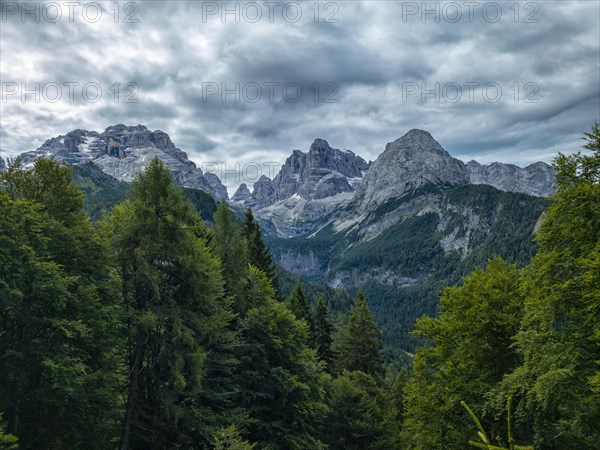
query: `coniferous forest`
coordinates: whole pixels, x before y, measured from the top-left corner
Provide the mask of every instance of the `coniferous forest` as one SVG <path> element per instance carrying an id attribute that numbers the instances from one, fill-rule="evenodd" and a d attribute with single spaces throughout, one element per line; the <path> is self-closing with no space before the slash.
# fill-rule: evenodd
<path id="1" fill-rule="evenodd" d="M 365 292 L 359 291 L 347 315 L 337 304 L 301 282 L 288 290 L 250 208 L 241 219 L 223 201 L 215 207 L 206 199 L 175 186 L 171 173 L 155 158 L 126 195 L 118 185 L 114 187 L 123 201 L 103 213 L 84 211 L 84 194 L 93 195 L 75 180 L 72 168 L 49 159 L 38 159 L 30 170 L 13 160 L 0 180 L 0 449 L 308 449 L 481 449 L 592 450 L 600 449 L 600 123 L 584 136 L 586 152 L 557 156 L 554 161 L 558 188 L 536 234 L 537 252 L 525 268 L 494 258 L 443 293 L 437 316 L 418 319 L 413 334 L 423 343 L 409 360 L 389 357 Z"/>

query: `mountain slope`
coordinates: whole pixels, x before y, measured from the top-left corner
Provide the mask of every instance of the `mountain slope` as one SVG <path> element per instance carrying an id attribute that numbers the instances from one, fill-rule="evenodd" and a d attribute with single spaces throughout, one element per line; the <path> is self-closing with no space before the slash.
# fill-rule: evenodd
<path id="1" fill-rule="evenodd" d="M 498 255 L 509 261 L 524 264 L 530 259 L 535 250 L 533 235 L 536 224 L 549 203 L 546 199 L 515 193 L 503 192 L 489 186 L 468 185 L 446 188 L 430 184 L 396 199 L 392 209 L 389 203 L 378 207 L 360 227 L 338 231 L 332 223 L 311 235 L 286 239 L 272 235 L 267 237 L 277 259 L 284 268 L 309 280 L 343 288 L 352 293 L 363 287 L 377 316 L 387 343 L 409 350 L 414 349 L 415 341 L 409 334 L 416 318 L 425 313 L 433 315 L 442 286 L 456 283 L 476 266 L 484 265 L 488 258 Z M 396 220 L 382 231 L 365 239 L 365 229 L 378 228 L 377 224 L 389 214 L 397 215 Z M 404 212 L 400 217 L 398 211 Z"/>

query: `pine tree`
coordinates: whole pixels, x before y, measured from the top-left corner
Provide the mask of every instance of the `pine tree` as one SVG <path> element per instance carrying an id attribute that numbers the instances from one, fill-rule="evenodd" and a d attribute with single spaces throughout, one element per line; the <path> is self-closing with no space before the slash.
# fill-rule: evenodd
<path id="1" fill-rule="evenodd" d="M 189 446 L 190 433 L 210 439 L 214 430 L 201 431 L 197 429 L 209 415 L 212 404 L 200 403 L 200 399 L 212 399 L 205 390 L 215 387 L 210 378 L 218 377 L 226 363 L 221 360 L 231 354 L 227 306 L 223 302 L 223 289 L 217 260 L 210 254 L 204 239 L 203 224 L 190 203 L 184 201 L 180 189 L 173 185 L 172 176 L 156 157 L 134 183 L 132 199 L 116 207 L 104 226 L 104 230 L 111 238 L 122 281 L 122 290 L 126 308 L 130 354 L 127 360 L 127 400 L 120 449 L 175 447 L 184 443 Z M 210 345 L 219 349 L 218 360 Z"/>
<path id="2" fill-rule="evenodd" d="M 248 208 L 245 214 L 245 219 L 243 225 L 243 234 L 246 239 L 248 252 L 248 262 L 263 271 L 271 280 L 274 289 L 277 295 L 279 290 L 275 267 L 272 257 L 263 239 L 260 227 L 255 219 L 251 208 Z"/>
<path id="3" fill-rule="evenodd" d="M 247 276 L 248 264 L 248 253 L 247 246 L 239 226 L 232 212 L 224 200 L 218 204 L 214 217 L 214 224 L 210 231 L 210 236 L 211 248 L 216 256 L 220 258 L 222 270 L 222 275 L 225 282 L 225 290 L 226 294 L 234 298 L 234 306 L 235 312 L 239 313 L 244 311 L 247 307 L 243 303 L 243 296 L 244 284 Z"/>
<path id="4" fill-rule="evenodd" d="M 329 316 L 329 312 L 325 303 L 322 297 L 319 297 L 317 303 L 314 318 L 314 342 L 318 358 L 322 361 L 326 363 L 329 368 L 333 360 L 333 352 L 332 348 L 333 336 L 333 325 L 330 320 Z"/>
<path id="5" fill-rule="evenodd" d="M 297 283 L 294 287 L 290 295 L 288 302 L 288 306 L 290 310 L 298 320 L 304 321 L 308 327 L 308 343 L 312 346 L 314 346 L 314 324 L 310 306 L 300 283 Z"/>
<path id="6" fill-rule="evenodd" d="M 350 311 L 348 325 L 339 330 L 336 339 L 336 350 L 337 354 L 336 363 L 338 370 L 361 371 L 369 375 L 378 376 L 383 374 L 383 343 L 380 332 L 377 327 L 375 318 L 368 306 L 362 289 L 358 294 L 356 301 Z"/>

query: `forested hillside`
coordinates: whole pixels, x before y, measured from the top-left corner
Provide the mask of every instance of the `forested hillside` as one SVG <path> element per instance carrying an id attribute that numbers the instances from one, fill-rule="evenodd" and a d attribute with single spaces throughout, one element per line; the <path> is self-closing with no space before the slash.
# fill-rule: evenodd
<path id="1" fill-rule="evenodd" d="M 438 225 L 435 215 L 421 214 L 387 230 L 363 249 L 359 244 L 333 263 L 346 270 L 364 270 L 363 263 L 374 260 L 391 271 L 399 267 L 419 275 L 424 264 L 436 269 L 448 283 L 465 274 L 462 284 L 444 289 L 438 313 L 417 320 L 415 335 L 423 344 L 415 352 L 411 373 L 385 357 L 383 337 L 369 304 L 381 309 L 385 293 L 367 285 L 358 289 L 350 305 L 344 294 L 295 283 L 289 276 L 280 276 L 251 209 L 240 222 L 224 201 L 215 205 L 198 193 L 177 187 L 170 172 L 156 157 L 130 186 L 114 182 L 88 168 L 80 173 L 49 159 L 38 159 L 29 171 L 12 162 L 0 181 L 0 445 L 4 448 L 41 449 L 463 449 L 475 444 L 484 449 L 533 447 L 537 450 L 597 450 L 600 440 L 600 127 L 597 123 L 586 137 L 588 153 L 555 158 L 558 190 L 536 234 L 537 252 L 524 268 L 517 261 L 533 256 L 532 246 L 516 246 L 528 228 L 509 222 L 498 211 L 510 211 L 533 219 L 546 205 L 484 187 L 449 189 L 441 199 L 479 209 L 481 217 L 493 214 L 489 229 L 474 238 L 477 248 L 464 259 L 446 255 L 430 239 Z M 400 235 L 409 245 L 383 257 L 380 248 L 393 246 Z M 381 314 L 408 314 L 409 300 L 398 313 L 391 305 Z M 461 402 L 471 407 L 481 430 Z M 500 255 L 487 262 L 488 251 Z M 206 225 L 208 211 L 213 212 L 210 226 Z M 432 297 L 439 285 L 430 285 Z"/>

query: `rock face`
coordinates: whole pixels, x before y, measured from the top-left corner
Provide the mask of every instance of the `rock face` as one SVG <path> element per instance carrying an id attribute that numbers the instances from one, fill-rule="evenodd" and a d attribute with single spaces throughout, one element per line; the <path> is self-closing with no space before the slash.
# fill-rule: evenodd
<path id="1" fill-rule="evenodd" d="M 0 173 L 5 172 L 7 168 L 4 160 L 0 156 Z"/>
<path id="2" fill-rule="evenodd" d="M 342 193 L 353 192 L 365 173 L 369 168 L 369 163 L 349 150 L 344 151 L 330 147 L 326 140 L 320 139 L 315 139 L 307 153 L 295 149 L 272 181 L 264 175 L 255 184 L 251 198 L 245 197 L 243 204 L 259 209 L 267 207 L 288 199 L 303 199 L 308 201 L 319 200 L 335 196 Z"/>
<path id="3" fill-rule="evenodd" d="M 320 199 L 332 196 L 344 192 L 350 192 L 354 190 L 350 181 L 362 178 L 365 172 L 369 169 L 369 165 L 366 161 L 349 150 L 343 151 L 332 148 L 324 139 L 315 139 L 307 154 L 296 149 L 287 160 L 278 174 L 273 181 L 279 200 L 289 198 L 296 194 L 308 200 Z"/>
<path id="4" fill-rule="evenodd" d="M 541 197 L 549 197 L 555 192 L 555 173 L 551 166 L 542 162 L 531 164 L 523 168 L 510 164 L 504 164 L 496 162 L 486 165 L 482 165 L 474 161 L 470 161 L 466 166 L 471 184 L 485 184 L 490 185 L 500 190 L 514 192 L 518 192 Z"/>
<path id="5" fill-rule="evenodd" d="M 175 146 L 167 134 L 159 130 L 151 131 L 143 125 L 129 126 L 118 124 L 107 128 L 103 133 L 78 129 L 48 140 L 36 150 L 24 153 L 20 157 L 26 166 L 32 164 L 35 159 L 42 157 L 51 157 L 75 165 L 91 161 L 100 167 L 102 171 L 119 180 L 130 182 L 144 169 L 154 157 L 158 157 L 172 173 L 175 182 L 183 187 L 200 189 L 212 195 L 218 200 L 228 198 L 226 189 L 215 174 L 204 174 L 194 163 L 188 159 L 187 154 Z"/>
<path id="6" fill-rule="evenodd" d="M 252 196 L 252 194 L 245 183 L 242 183 L 238 188 L 234 194 L 231 199 L 231 202 L 244 204 L 246 202 L 251 200 Z"/>
<path id="7" fill-rule="evenodd" d="M 382 204 L 390 198 L 399 197 L 408 192 L 413 191 L 427 184 L 454 186 L 469 184 L 469 178 L 462 162 L 454 158 L 426 131 L 414 129 L 392 143 L 387 144 L 384 152 L 378 157 L 365 177 L 364 182 L 358 191 L 355 199 L 361 210 L 370 210 Z"/>
<path id="8" fill-rule="evenodd" d="M 228 200 L 228 193 L 226 187 L 222 184 L 220 179 L 215 173 L 208 172 L 203 175 L 215 192 L 214 197 L 219 201 L 222 199 Z M 200 170 L 199 168 L 196 170 Z"/>
<path id="9" fill-rule="evenodd" d="M 288 237 L 295 236 L 311 231 L 320 220 L 348 202 L 361 182 L 364 174 L 369 168 L 370 164 L 349 150 L 333 149 L 324 139 L 315 139 L 307 153 L 295 149 L 272 181 L 264 175 L 255 183 L 251 195 L 245 185 L 236 192 L 236 202 L 241 205 L 255 209 L 259 218 L 271 223 L 272 228 L 280 235 Z"/>

